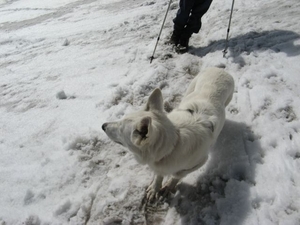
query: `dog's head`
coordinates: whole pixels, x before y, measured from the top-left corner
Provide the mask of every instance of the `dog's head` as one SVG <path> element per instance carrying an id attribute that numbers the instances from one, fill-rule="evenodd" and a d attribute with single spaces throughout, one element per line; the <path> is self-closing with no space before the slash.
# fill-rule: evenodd
<path id="1" fill-rule="evenodd" d="M 173 126 L 172 124 L 166 116 L 163 109 L 163 101 L 162 94 L 160 89 L 155 89 L 150 96 L 148 100 L 146 105 L 143 110 L 125 116 L 122 120 L 113 122 L 103 123 L 102 128 L 111 140 L 126 147 L 131 151 L 132 151 L 137 158 L 141 163 L 145 163 L 143 158 L 151 156 L 145 156 L 148 154 L 155 148 L 157 148 L 160 142 L 159 140 L 162 137 L 166 138 L 166 134 L 165 130 L 169 128 L 169 126 Z M 157 155 L 152 157 L 157 159 Z"/>

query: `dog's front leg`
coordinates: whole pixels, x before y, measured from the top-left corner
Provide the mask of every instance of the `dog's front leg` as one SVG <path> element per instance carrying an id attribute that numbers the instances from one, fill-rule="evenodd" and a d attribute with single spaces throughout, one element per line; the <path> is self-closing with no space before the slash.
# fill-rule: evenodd
<path id="1" fill-rule="evenodd" d="M 180 178 L 177 178 L 173 177 L 169 179 L 164 186 L 163 186 L 159 192 L 162 197 L 165 198 L 170 192 L 174 192 L 175 190 L 175 188 L 177 184 L 180 180 Z"/>
<path id="2" fill-rule="evenodd" d="M 163 176 L 157 175 L 156 174 L 152 182 L 149 186 L 146 191 L 147 196 L 147 200 L 151 202 L 152 202 L 158 197 L 158 193 L 162 186 Z"/>

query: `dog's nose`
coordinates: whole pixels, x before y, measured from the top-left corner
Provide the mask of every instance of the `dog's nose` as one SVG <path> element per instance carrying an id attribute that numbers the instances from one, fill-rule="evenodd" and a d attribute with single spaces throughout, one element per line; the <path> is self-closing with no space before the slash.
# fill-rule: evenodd
<path id="1" fill-rule="evenodd" d="M 105 131 L 107 127 L 107 125 L 109 124 L 105 123 L 102 125 L 102 129 Z"/>

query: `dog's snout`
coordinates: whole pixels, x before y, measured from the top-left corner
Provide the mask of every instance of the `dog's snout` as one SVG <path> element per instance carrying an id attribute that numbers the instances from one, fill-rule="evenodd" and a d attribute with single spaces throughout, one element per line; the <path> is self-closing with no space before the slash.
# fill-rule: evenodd
<path id="1" fill-rule="evenodd" d="M 108 123 L 104 123 L 102 126 L 102 128 L 105 132 L 108 124 Z"/>

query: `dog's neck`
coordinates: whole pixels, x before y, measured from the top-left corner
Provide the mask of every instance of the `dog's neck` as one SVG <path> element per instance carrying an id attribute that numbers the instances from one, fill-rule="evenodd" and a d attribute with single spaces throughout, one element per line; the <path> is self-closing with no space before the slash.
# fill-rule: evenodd
<path id="1" fill-rule="evenodd" d="M 186 127 L 182 127 L 182 125 L 179 125 L 177 119 L 175 119 L 171 117 L 169 117 L 172 112 L 168 114 L 167 118 L 164 119 L 172 125 L 168 127 L 170 128 L 163 127 L 163 132 L 156 132 L 159 134 L 163 134 L 158 137 L 157 138 L 155 142 L 160 144 L 152 147 L 156 151 L 154 163 L 157 164 L 163 161 L 175 151 L 179 146 L 179 142 L 182 137 L 181 136 L 181 132 L 186 133 L 185 131 L 182 131 L 182 129 L 186 130 Z M 191 109 L 187 108 L 188 109 L 180 109 L 176 108 L 178 109 L 174 109 L 173 113 L 175 114 L 183 111 L 192 115 L 194 115 L 195 111 Z M 172 146 L 171 148 L 169 147 Z"/>
<path id="2" fill-rule="evenodd" d="M 161 162 L 166 158 L 172 154 L 173 152 L 177 147 L 179 143 L 180 137 L 180 131 L 176 129 L 176 136 L 175 141 L 176 139 L 175 145 L 174 143 L 173 148 L 169 149 L 168 153 L 159 158 L 158 157 L 155 161 L 156 164 Z"/>
<path id="3" fill-rule="evenodd" d="M 154 155 L 151 157 L 154 163 L 160 160 L 170 154 L 176 147 L 178 143 L 179 137 L 179 131 L 171 120 L 165 115 L 161 118 L 164 122 L 165 123 L 160 123 L 154 124 L 153 134 L 153 138 L 151 142 L 149 143 L 153 143 L 149 148 L 149 153 Z"/>

